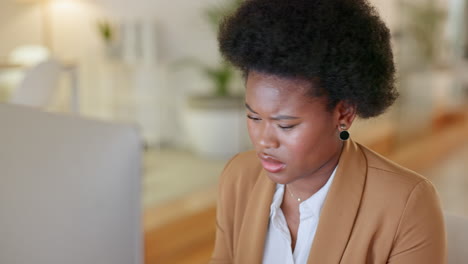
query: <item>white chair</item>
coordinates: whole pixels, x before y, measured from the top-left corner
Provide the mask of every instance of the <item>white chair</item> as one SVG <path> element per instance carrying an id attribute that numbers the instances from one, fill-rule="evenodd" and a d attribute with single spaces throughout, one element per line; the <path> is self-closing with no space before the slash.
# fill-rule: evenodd
<path id="1" fill-rule="evenodd" d="M 448 248 L 448 264 L 461 264 L 468 263 L 468 218 L 466 218 L 446 213 L 445 216 L 447 230 Z"/>
<path id="2" fill-rule="evenodd" d="M 141 216 L 141 159 L 142 149 L 141 138 L 136 127 L 129 125 L 107 123 L 75 117 L 42 112 L 32 108 L 12 105 L 0 104 L 0 122 L 1 126 L 0 149 L 0 264 L 143 264 L 143 246 Z"/>
<path id="3" fill-rule="evenodd" d="M 53 97 L 54 92 L 56 91 L 59 83 L 62 69 L 62 65 L 53 59 L 51 59 L 40 63 L 27 70 L 21 83 L 14 91 L 11 98 L 10 103 L 24 105 L 33 107 L 44 108 L 48 105 Z"/>
<path id="4" fill-rule="evenodd" d="M 51 55 L 49 50 L 46 47 L 38 45 L 22 45 L 14 48 L 9 54 L 6 61 L 3 61 L 3 63 L 10 66 L 10 68 L 4 68 L 0 73 L 0 85 L 5 98 L 6 99 L 10 98 L 11 94 L 14 90 L 21 82 L 24 77 L 24 70 L 33 67 L 40 63 L 45 61 L 50 58 Z"/>

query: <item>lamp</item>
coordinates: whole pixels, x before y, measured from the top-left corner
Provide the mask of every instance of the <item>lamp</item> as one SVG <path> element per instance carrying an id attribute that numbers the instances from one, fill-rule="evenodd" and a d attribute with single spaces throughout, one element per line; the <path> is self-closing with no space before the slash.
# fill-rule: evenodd
<path id="1" fill-rule="evenodd" d="M 42 30 L 41 28 L 42 34 L 42 41 L 44 46 L 48 48 L 51 53 L 53 52 L 52 38 L 51 21 L 51 17 L 48 11 L 48 4 L 49 0 L 16 0 L 17 2 L 29 4 L 36 4 L 40 5 L 41 18 Z"/>

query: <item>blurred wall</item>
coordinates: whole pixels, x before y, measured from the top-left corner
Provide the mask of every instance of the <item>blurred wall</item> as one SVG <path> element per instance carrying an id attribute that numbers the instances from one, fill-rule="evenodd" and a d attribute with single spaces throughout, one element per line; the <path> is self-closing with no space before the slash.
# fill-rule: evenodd
<path id="1" fill-rule="evenodd" d="M 3 57 L 7 55 L 12 49 L 21 44 L 26 43 L 32 43 L 36 44 L 41 43 L 41 27 L 39 24 L 41 18 L 39 8 L 35 8 L 17 3 L 12 0 L 3 0 L 0 4 L 0 35 L 1 39 L 0 48 L 0 56 Z"/>
<path id="2" fill-rule="evenodd" d="M 96 22 L 100 19 L 108 19 L 116 23 L 151 21 L 158 25 L 157 43 L 158 47 L 158 80 L 154 81 L 165 87 L 156 87 L 166 103 L 164 109 L 165 113 L 154 113 L 155 116 L 165 115 L 163 134 L 167 141 L 183 142 L 184 135 L 181 131 L 181 106 L 188 91 L 209 91 L 210 85 L 196 69 L 190 68 L 175 69 L 174 63 L 183 58 L 194 57 L 212 65 L 219 59 L 214 31 L 202 16 L 203 9 L 210 5 L 222 5 L 223 1 L 208 0 L 194 1 L 175 0 L 171 1 L 139 0 L 132 1 L 118 0 L 51 0 L 47 10 L 51 25 L 54 54 L 60 58 L 78 62 L 80 67 L 80 77 L 82 111 L 86 114 L 106 118 L 110 116 L 109 98 L 116 89 L 129 89 L 124 87 L 116 88 L 116 83 L 106 79 L 117 78 L 123 75 L 132 76 L 136 66 L 123 63 L 106 63 L 104 46 L 97 33 Z M 13 0 L 2 0 L 0 11 L 0 57 L 5 57 L 17 46 L 27 44 L 43 44 L 41 9 L 37 3 L 24 3 Z M 133 85 L 131 80 L 127 85 Z M 107 86 L 113 86 L 111 91 Z"/>
<path id="3" fill-rule="evenodd" d="M 99 42 L 97 38 L 93 22 L 99 14 L 97 7 L 86 1 L 78 0 L 60 0 L 58 1 L 51 1 L 46 10 L 50 22 L 52 34 L 52 46 L 55 54 L 62 58 L 75 60 L 88 55 L 89 51 L 99 47 Z M 44 44 L 43 35 L 42 10 L 38 3 L 30 2 L 23 2 L 19 0 L 3 0 L 0 4 L 0 34 L 2 41 L 0 44 L 0 56 L 4 57 L 10 53 L 14 48 L 20 45 L 31 44 Z"/>
<path id="4" fill-rule="evenodd" d="M 111 115 L 116 112 L 113 96 L 120 93 L 128 105 L 136 103 L 126 97 L 128 91 L 132 92 L 135 84 L 135 72 L 155 72 L 154 78 L 139 78 L 149 83 L 140 93 L 144 94 L 149 92 L 152 96 L 160 99 L 152 102 L 159 105 L 158 109 L 146 108 L 146 115 L 141 118 L 153 121 L 152 128 L 159 124 L 159 140 L 185 145 L 185 137 L 182 127 L 182 110 L 187 94 L 197 91 L 209 91 L 211 85 L 197 69 L 189 67 L 177 68 L 173 65 L 182 58 L 193 57 L 210 64 L 215 64 L 219 59 L 215 34 L 203 16 L 203 10 L 209 6 L 221 6 L 229 0 L 199 0 L 195 1 L 183 0 L 69 0 L 51 0 L 48 10 L 52 25 L 52 33 L 54 53 L 60 57 L 78 62 L 80 67 L 81 101 L 83 114 L 107 118 L 115 118 Z M 117 23 L 123 23 L 135 21 L 149 21 L 157 25 L 157 63 L 154 69 L 141 68 L 137 63 L 128 63 L 124 61 L 110 62 L 106 59 L 106 51 L 103 43 L 97 33 L 96 21 L 105 18 Z M 20 0 L 3 0 L 0 4 L 0 57 L 4 57 L 16 46 L 26 44 L 41 44 L 42 24 L 39 5 L 20 3 Z M 371 0 L 394 35 L 402 30 L 402 18 L 401 1 L 391 0 Z M 396 59 L 401 64 L 400 58 L 412 53 L 400 50 L 402 46 L 398 39 L 393 39 Z M 395 115 L 389 114 L 381 118 L 386 126 L 395 122 Z M 436 0 L 442 6 L 449 6 L 448 2 L 455 2 L 459 0 Z M 243 90 L 241 82 L 237 90 Z M 371 121 L 372 126 L 376 126 L 375 121 Z M 120 112 L 126 112 L 125 106 Z M 406 0 L 402 2 L 416 2 Z"/>

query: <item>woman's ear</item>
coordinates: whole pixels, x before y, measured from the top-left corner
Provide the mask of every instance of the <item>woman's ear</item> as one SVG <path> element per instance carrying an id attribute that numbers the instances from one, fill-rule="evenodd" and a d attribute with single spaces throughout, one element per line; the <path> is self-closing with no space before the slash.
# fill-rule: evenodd
<path id="1" fill-rule="evenodd" d="M 346 131 L 347 130 L 351 127 L 351 126 L 356 116 L 356 106 L 345 101 L 339 101 L 335 108 L 335 119 L 338 123 L 336 125 L 338 129 L 342 126 L 344 125 Z"/>

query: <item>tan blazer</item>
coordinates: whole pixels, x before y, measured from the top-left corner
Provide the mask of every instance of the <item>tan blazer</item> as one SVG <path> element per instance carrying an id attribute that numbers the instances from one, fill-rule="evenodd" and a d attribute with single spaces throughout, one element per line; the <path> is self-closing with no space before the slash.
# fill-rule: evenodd
<path id="1" fill-rule="evenodd" d="M 323 207 L 313 244 L 307 264 L 360 264 L 364 263 L 431 264 L 446 264 L 446 240 L 443 216 L 436 192 L 432 184 L 423 177 L 392 162 L 364 147 L 351 141 L 347 141 L 341 155 L 338 168 Z M 254 152 L 246 152 L 236 156 L 228 163 L 221 177 L 217 216 L 217 229 L 215 249 L 210 263 L 215 264 L 229 263 L 244 264 L 262 263 L 266 235 L 269 221 L 270 206 L 276 185 L 267 176 Z"/>

